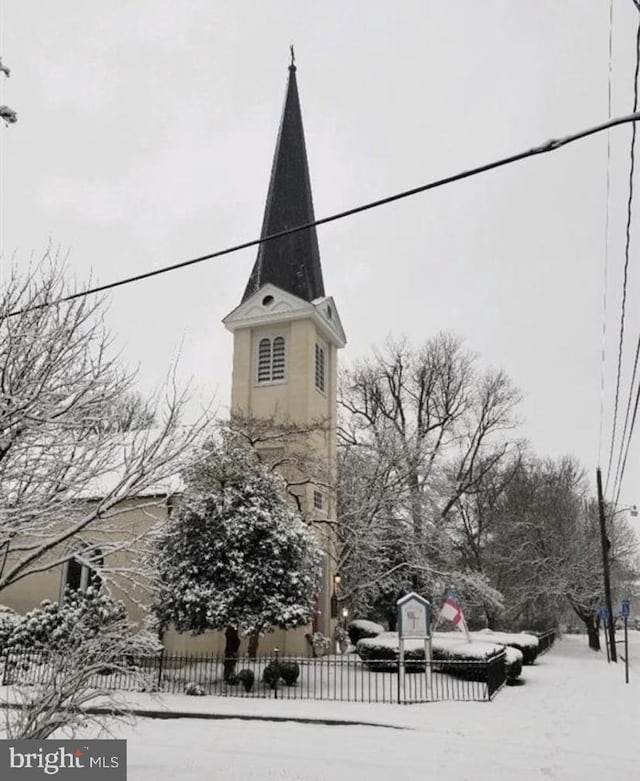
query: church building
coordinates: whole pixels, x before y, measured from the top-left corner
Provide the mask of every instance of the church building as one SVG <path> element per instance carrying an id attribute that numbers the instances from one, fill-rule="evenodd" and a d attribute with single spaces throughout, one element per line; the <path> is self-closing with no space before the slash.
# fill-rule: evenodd
<path id="1" fill-rule="evenodd" d="M 325 293 L 316 229 L 312 227 L 269 238 L 314 222 L 314 211 L 294 62 L 292 57 L 282 118 L 279 129 L 267 197 L 258 255 L 239 305 L 222 320 L 234 339 L 231 414 L 285 424 L 310 432 L 303 442 L 288 442 L 287 449 L 304 448 L 307 459 L 319 468 L 296 488 L 296 500 L 306 520 L 317 520 L 318 538 L 326 553 L 313 623 L 302 629 L 269 633 L 260 643 L 261 654 L 278 647 L 284 653 L 305 654 L 311 651 L 304 635 L 310 631 L 332 634 L 333 572 L 330 556 L 336 510 L 333 488 L 336 469 L 337 383 L 337 351 L 347 342 L 335 304 Z M 114 539 L 127 541 L 143 538 L 153 521 L 169 519 L 168 497 L 176 485 L 128 500 L 104 524 L 93 526 L 71 544 L 81 551 L 88 545 L 98 553 L 103 567 L 102 545 L 112 548 Z M 92 569 L 73 557 L 63 565 L 43 568 L 3 590 L 3 603 L 23 614 L 45 599 L 58 602 L 66 588 L 84 588 L 98 576 L 99 566 Z M 167 650 L 223 653 L 224 633 L 210 631 L 196 637 L 170 630 L 162 638 Z M 113 595 L 124 600 L 130 618 L 141 625 L 146 619 L 150 595 L 146 589 L 116 575 L 112 579 Z M 129 545 L 118 546 L 109 555 L 109 563 L 115 573 L 130 566 Z"/>

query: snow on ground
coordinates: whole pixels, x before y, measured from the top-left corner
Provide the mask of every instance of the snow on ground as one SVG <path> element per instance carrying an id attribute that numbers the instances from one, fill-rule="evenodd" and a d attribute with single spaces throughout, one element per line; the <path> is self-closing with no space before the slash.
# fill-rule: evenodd
<path id="1" fill-rule="evenodd" d="M 523 670 L 524 685 L 504 689 L 493 703 L 446 703 L 406 706 L 336 703 L 214 700 L 198 698 L 198 708 L 235 713 L 258 713 L 309 717 L 359 719 L 410 727 L 404 730 L 357 726 L 332 726 L 248 721 L 140 720 L 135 727 L 118 727 L 118 735 L 129 740 L 129 773 L 131 781 L 150 781 L 210 779 L 271 779 L 376 781 L 396 776 L 408 778 L 434 777 L 445 781 L 495 781 L 500 778 L 623 781 L 640 775 L 637 729 L 640 722 L 640 633 L 632 633 L 631 683 L 625 686 L 622 665 L 607 665 L 605 656 L 588 651 L 584 637 L 567 636 L 533 666 Z"/>
<path id="2" fill-rule="evenodd" d="M 563 781 L 624 781 L 640 777 L 640 752 L 636 733 L 640 724 L 640 632 L 631 632 L 631 683 L 625 685 L 623 664 L 607 664 L 605 655 L 589 652 L 584 636 L 566 636 L 533 666 L 523 668 L 523 685 L 505 688 L 492 703 L 448 702 L 408 706 L 194 697 L 164 695 L 153 700 L 142 694 L 130 695 L 132 705 L 221 713 L 360 720 L 392 725 L 403 729 L 375 726 L 339 726 L 246 720 L 141 719 L 133 726 L 112 722 L 114 736 L 128 739 L 129 781 L 253 781 L 275 779 L 309 781 L 388 781 L 393 778 L 407 779 L 433 778 L 439 781 L 485 781 L 547 779 Z"/>

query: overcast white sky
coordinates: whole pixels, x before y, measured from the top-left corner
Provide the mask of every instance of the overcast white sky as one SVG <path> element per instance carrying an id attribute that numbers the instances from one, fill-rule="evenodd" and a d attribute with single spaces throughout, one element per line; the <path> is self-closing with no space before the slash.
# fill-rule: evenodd
<path id="1" fill-rule="evenodd" d="M 258 236 L 286 81 L 290 42 L 294 42 L 316 213 L 318 217 L 491 160 L 607 119 L 609 0 L 505 0 L 333 1 L 112 0 L 100 3 L 83 0 L 0 0 L 1 53 L 13 75 L 1 85 L 1 101 L 18 111 L 19 124 L 1 128 L 1 245 L 4 269 L 13 257 L 23 266 L 49 242 L 71 252 L 70 263 L 77 276 L 105 282 L 221 248 Z M 598 454 L 605 219 L 606 135 L 600 135 L 560 151 L 318 229 L 327 292 L 336 299 L 349 340 L 343 364 L 365 355 L 389 335 L 407 335 L 416 346 L 442 328 L 460 334 L 485 363 L 503 367 L 525 394 L 522 430 L 540 455 L 576 454 L 593 475 Z M 232 338 L 219 322 L 240 300 L 256 253 L 250 250 L 115 291 L 108 318 L 129 365 L 139 365 L 142 386 L 157 386 L 181 345 L 180 377 L 192 378 L 203 400 L 214 394 L 223 410 L 229 402 Z M 612 131 L 610 259 L 605 432 L 610 437 L 623 253 L 630 127 Z M 631 111 L 636 12 L 632 0 L 614 0 L 613 114 Z M 625 363 L 630 368 L 640 322 L 640 235 L 633 234 Z M 639 503 L 640 432 L 637 433 L 620 500 Z"/>

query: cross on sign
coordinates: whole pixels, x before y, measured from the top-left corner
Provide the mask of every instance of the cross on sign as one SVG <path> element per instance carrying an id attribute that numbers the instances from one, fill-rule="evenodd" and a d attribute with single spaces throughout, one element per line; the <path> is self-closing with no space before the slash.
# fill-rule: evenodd
<path id="1" fill-rule="evenodd" d="M 407 616 L 409 620 L 411 623 L 411 629 L 414 630 L 416 629 L 416 623 L 418 620 L 418 616 L 415 611 L 412 609 L 407 611 Z"/>

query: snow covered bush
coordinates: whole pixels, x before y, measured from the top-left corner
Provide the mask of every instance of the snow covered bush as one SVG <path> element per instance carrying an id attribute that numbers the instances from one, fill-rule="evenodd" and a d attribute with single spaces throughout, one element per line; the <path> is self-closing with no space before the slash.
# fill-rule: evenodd
<path id="1" fill-rule="evenodd" d="M 524 665 L 533 665 L 539 653 L 539 640 L 535 634 L 523 632 L 514 633 L 506 632 L 497 632 L 487 629 L 480 632 L 475 632 L 471 633 L 472 638 L 481 641 L 488 641 L 517 649 L 522 653 Z"/>
<path id="2" fill-rule="evenodd" d="M 521 674 L 523 663 L 523 656 L 522 652 L 515 648 L 510 646 L 505 646 L 505 668 L 507 679 L 507 684 L 514 684 Z"/>
<path id="3" fill-rule="evenodd" d="M 476 642 L 468 643 L 465 638 L 457 634 L 439 633 L 432 638 L 432 650 L 434 669 L 452 674 L 472 680 L 486 680 L 486 668 L 481 663 L 498 654 L 504 653 L 504 649 L 501 645 L 488 642 Z M 359 641 L 356 647 L 357 653 L 371 670 L 388 672 L 397 670 L 399 655 L 399 638 L 397 632 L 385 632 L 374 638 L 365 638 Z M 405 659 L 408 663 L 407 672 L 411 671 L 420 672 L 424 671 L 424 641 L 408 639 L 405 643 Z"/>
<path id="4" fill-rule="evenodd" d="M 310 640 L 313 650 L 315 656 L 321 657 L 330 651 L 331 646 L 331 642 L 330 638 L 325 636 L 320 632 L 316 632 L 311 635 L 311 640 Z"/>
<path id="5" fill-rule="evenodd" d="M 20 617 L 17 613 L 10 608 L 0 604 L 0 652 L 2 651 L 8 639 Z"/>
<path id="6" fill-rule="evenodd" d="M 280 678 L 280 669 L 278 664 L 276 661 L 272 661 L 264 668 L 263 673 L 263 682 L 274 689 L 277 683 Z"/>
<path id="7" fill-rule="evenodd" d="M 186 695 L 195 696 L 203 696 L 207 694 L 203 687 L 199 684 L 195 682 L 191 681 L 186 684 L 184 692 Z"/>
<path id="8" fill-rule="evenodd" d="M 250 692 L 253 688 L 255 679 L 255 675 L 252 669 L 243 669 L 238 672 L 236 677 L 238 681 L 243 685 L 245 692 Z"/>
<path id="9" fill-rule="evenodd" d="M 296 684 L 300 674 L 300 668 L 297 662 L 291 661 L 285 661 L 287 660 L 279 662 L 280 674 L 281 677 L 287 686 L 292 686 Z"/>
<path id="10" fill-rule="evenodd" d="M 348 633 L 346 629 L 342 625 L 338 624 L 335 628 L 334 633 L 334 639 L 341 654 L 345 654 L 348 650 L 350 645 L 350 641 Z"/>
<path id="11" fill-rule="evenodd" d="M 100 723 L 103 717 L 87 714 L 86 706 L 97 700 L 113 714 L 122 713 L 123 708 L 114 692 L 101 686 L 107 679 L 104 673 L 112 671 L 132 682 L 143 679 L 137 661 L 155 654 L 159 648 L 158 639 L 146 632 L 136 632 L 128 621 L 124 605 L 106 596 L 90 592 L 70 592 L 61 604 L 46 602 L 20 618 L 5 644 L 5 680 L 12 684 L 21 707 L 6 714 L 5 726 L 8 737 L 15 739 L 45 739 L 63 727 L 68 734 L 94 720 Z"/>
<path id="12" fill-rule="evenodd" d="M 6 650 L 15 653 L 30 651 L 39 651 L 49 654 L 57 652 L 67 652 L 72 648 L 85 646 L 90 639 L 113 630 L 122 632 L 122 637 L 133 637 L 128 621 L 124 603 L 89 589 L 85 592 L 81 591 L 68 592 L 61 603 L 46 600 L 37 608 L 18 618 L 5 642 Z"/>
<path id="13" fill-rule="evenodd" d="M 154 610 L 163 628 L 173 624 L 178 631 L 199 634 L 208 629 L 226 630 L 225 681 L 234 674 L 241 633 L 255 638 L 270 628 L 288 629 L 306 624 L 311 619 L 320 573 L 320 551 L 313 534 L 286 497 L 284 480 L 257 458 L 257 454 L 232 431 L 224 430 L 219 441 L 210 440 L 200 450 L 184 474 L 185 490 L 169 525 L 158 541 L 159 578 Z"/>
<path id="14" fill-rule="evenodd" d="M 296 662 L 285 660 L 272 660 L 265 668 L 263 672 L 263 682 L 273 688 L 274 688 L 278 680 L 282 680 L 288 686 L 292 686 L 296 684 L 300 674 L 300 667 Z"/>
<path id="15" fill-rule="evenodd" d="M 360 639 L 356 646 L 356 652 L 370 670 L 381 672 L 396 671 L 398 667 L 399 651 L 399 638 L 397 632 L 384 632 L 375 637 L 368 637 Z M 407 671 L 424 671 L 424 645 L 421 641 L 405 642 L 405 660 L 408 664 Z"/>
<path id="16" fill-rule="evenodd" d="M 355 646 L 360 639 L 376 637 L 385 631 L 382 625 L 369 620 L 360 619 L 350 622 L 347 627 L 347 630 L 351 644 Z"/>

